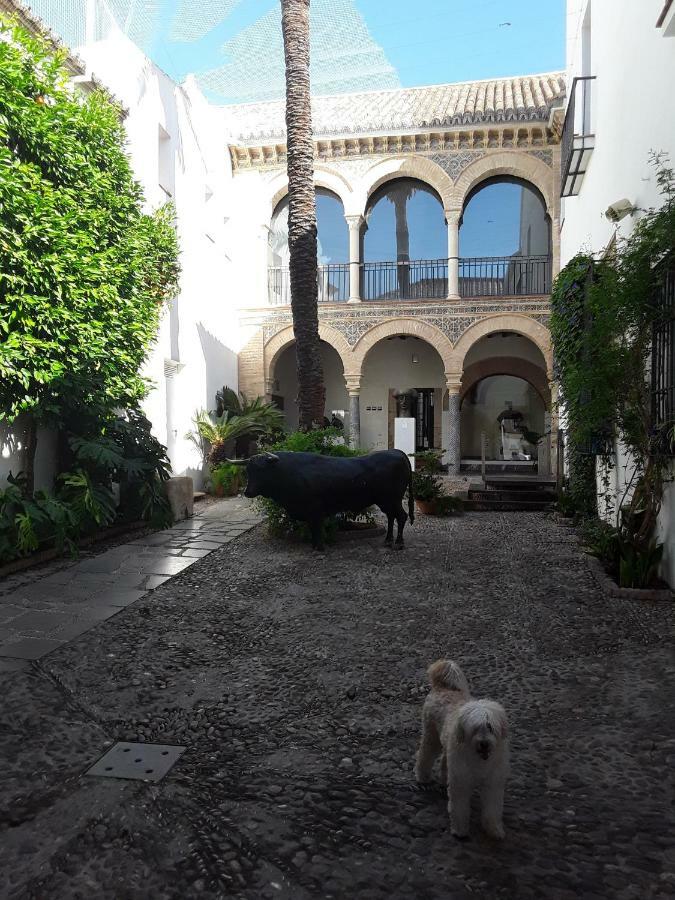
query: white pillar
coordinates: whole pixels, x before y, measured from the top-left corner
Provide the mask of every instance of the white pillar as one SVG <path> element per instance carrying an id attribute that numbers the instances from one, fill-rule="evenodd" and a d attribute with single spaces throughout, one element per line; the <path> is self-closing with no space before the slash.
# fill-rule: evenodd
<path id="1" fill-rule="evenodd" d="M 356 449 L 360 447 L 360 384 L 361 378 L 358 374 L 357 376 L 345 376 L 346 385 L 349 396 L 349 444 L 351 448 Z"/>
<path id="2" fill-rule="evenodd" d="M 446 209 L 445 214 L 448 232 L 448 299 L 459 299 L 459 223 L 461 216 L 461 210 L 450 209 Z"/>
<path id="3" fill-rule="evenodd" d="M 460 375 L 451 375 L 446 375 L 448 394 L 448 406 L 449 436 L 446 456 L 448 464 L 448 474 L 458 477 L 460 473 L 461 455 L 460 405 Z"/>
<path id="4" fill-rule="evenodd" d="M 362 215 L 345 215 L 349 230 L 350 291 L 348 303 L 357 303 L 361 302 L 360 291 L 360 232 L 363 219 Z"/>

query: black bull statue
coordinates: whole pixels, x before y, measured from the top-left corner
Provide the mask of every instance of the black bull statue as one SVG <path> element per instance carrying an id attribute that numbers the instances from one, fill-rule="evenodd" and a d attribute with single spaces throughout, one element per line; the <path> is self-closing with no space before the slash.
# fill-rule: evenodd
<path id="1" fill-rule="evenodd" d="M 247 486 L 244 495 L 249 498 L 264 496 L 276 502 L 294 519 L 307 522 L 311 531 L 313 547 L 322 549 L 322 525 L 325 518 L 334 514 L 348 512 L 357 513 L 372 505 L 377 505 L 388 518 L 388 527 L 385 543 L 392 544 L 394 519 L 397 523 L 396 548 L 403 547 L 403 532 L 406 520 L 414 521 L 414 503 L 411 465 L 406 454 L 398 450 L 375 452 L 363 457 L 342 458 L 302 452 L 261 453 L 246 461 L 232 461 L 247 466 Z M 407 489 L 409 494 L 407 515 L 403 507 L 403 498 Z"/>

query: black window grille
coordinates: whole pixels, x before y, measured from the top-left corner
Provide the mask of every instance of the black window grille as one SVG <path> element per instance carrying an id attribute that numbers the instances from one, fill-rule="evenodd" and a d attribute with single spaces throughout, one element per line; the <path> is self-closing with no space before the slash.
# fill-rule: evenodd
<path id="1" fill-rule="evenodd" d="M 670 257 L 661 264 L 654 304 L 658 313 L 653 327 L 651 361 L 652 415 L 652 423 L 655 428 L 675 426 L 675 257 Z"/>

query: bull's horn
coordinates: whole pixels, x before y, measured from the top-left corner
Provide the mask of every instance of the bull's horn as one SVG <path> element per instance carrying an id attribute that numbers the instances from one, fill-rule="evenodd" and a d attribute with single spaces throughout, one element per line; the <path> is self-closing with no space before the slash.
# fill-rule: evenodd
<path id="1" fill-rule="evenodd" d="M 226 458 L 226 462 L 231 465 L 240 466 L 247 465 L 248 461 L 247 459 L 232 459 Z"/>

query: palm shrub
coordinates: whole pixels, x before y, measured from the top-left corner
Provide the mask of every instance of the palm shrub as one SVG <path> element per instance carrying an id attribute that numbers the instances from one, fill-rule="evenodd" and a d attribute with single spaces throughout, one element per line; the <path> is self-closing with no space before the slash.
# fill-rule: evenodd
<path id="1" fill-rule="evenodd" d="M 267 444 L 281 439 L 285 429 L 285 421 L 283 413 L 278 409 L 274 403 L 266 401 L 261 397 L 250 400 L 242 393 L 238 393 L 225 386 L 216 393 L 216 416 L 220 416 L 227 412 L 230 416 L 247 417 L 257 425 L 264 426 L 264 431 L 253 430 L 238 437 L 235 442 L 235 451 L 237 456 L 246 456 L 252 440 L 263 440 Z"/>
<path id="2" fill-rule="evenodd" d="M 265 433 L 268 428 L 265 424 L 248 415 L 233 415 L 226 411 L 219 415 L 210 413 L 205 410 L 198 410 L 193 418 L 194 429 L 186 435 L 195 445 L 211 467 L 227 461 L 228 456 L 235 441 L 247 433 L 256 435 Z"/>

